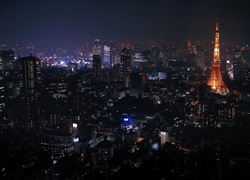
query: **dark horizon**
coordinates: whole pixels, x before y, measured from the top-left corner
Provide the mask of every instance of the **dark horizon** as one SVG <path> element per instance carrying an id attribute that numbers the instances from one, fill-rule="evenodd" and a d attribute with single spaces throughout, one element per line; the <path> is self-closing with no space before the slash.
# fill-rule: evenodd
<path id="1" fill-rule="evenodd" d="M 213 41 L 214 39 L 217 9 L 220 9 L 220 19 L 219 24 L 221 42 L 234 41 L 239 41 L 248 42 L 250 39 L 249 31 L 250 27 L 249 23 L 248 2 L 243 0 L 230 2 L 223 0 L 219 1 L 199 0 L 183 1 L 179 0 L 175 1 L 165 1 L 161 0 L 151 1 L 147 0 L 141 1 L 142 0 L 135 1 L 129 0 L 125 2 L 109 0 L 103 1 L 98 0 L 86 1 L 69 1 L 65 0 L 57 1 L 40 0 L 33 1 L 29 0 L 23 1 L 11 0 L 9 1 L 3 1 L 0 10 L 0 19 L 3 25 L 0 31 L 0 40 L 9 43 L 13 43 L 19 41 L 63 41 L 67 40 L 74 41 L 83 41 L 97 38 L 104 39 L 116 39 L 119 41 L 129 41 L 138 42 L 155 40 L 178 41 L 195 41 L 199 40 L 208 41 Z"/>

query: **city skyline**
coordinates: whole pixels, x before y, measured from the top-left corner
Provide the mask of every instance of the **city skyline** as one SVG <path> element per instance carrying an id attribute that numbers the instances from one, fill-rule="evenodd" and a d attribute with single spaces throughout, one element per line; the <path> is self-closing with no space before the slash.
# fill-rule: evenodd
<path id="1" fill-rule="evenodd" d="M 14 42 L 26 40 L 30 41 L 43 40 L 48 41 L 77 40 L 81 41 L 99 38 L 116 39 L 120 41 L 129 41 L 160 40 L 183 41 L 191 41 L 204 40 L 213 41 L 216 12 L 218 8 L 220 11 L 220 30 L 223 32 L 221 36 L 222 42 L 233 41 L 242 41 L 246 42 L 250 40 L 249 31 L 250 26 L 248 21 L 249 15 L 247 9 L 248 5 L 248 1 L 232 1 L 228 2 L 224 0 L 216 1 L 212 1 L 204 0 L 200 1 L 196 0 L 186 1 L 163 1 L 159 0 L 153 1 L 135 1 L 129 0 L 125 2 L 109 0 L 105 1 L 96 0 L 92 1 L 69 1 L 65 0 L 59 1 L 31 1 L 29 0 L 20 2 L 16 0 L 10 1 L 3 1 L 1 6 L 0 19 L 5 27 L 0 30 L 0 40 L 10 42 Z"/>
<path id="2" fill-rule="evenodd" d="M 96 179 L 116 180 L 121 179 L 153 179 L 157 180 L 176 179 L 212 179 L 216 180 L 235 179 L 250 179 L 250 130 L 250 72 L 249 19 L 247 1 L 178 0 L 174 1 L 166 0 L 123 1 L 107 0 L 52 0 L 24 0 L 20 2 L 15 0 L 1 2 L 0 11 L 0 20 L 3 25 L 0 29 L 0 179 L 77 179 L 81 180 Z"/>

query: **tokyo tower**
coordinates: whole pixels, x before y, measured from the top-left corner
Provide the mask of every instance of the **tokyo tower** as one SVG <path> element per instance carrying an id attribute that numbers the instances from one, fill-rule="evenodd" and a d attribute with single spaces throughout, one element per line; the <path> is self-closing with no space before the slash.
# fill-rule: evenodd
<path id="1" fill-rule="evenodd" d="M 220 53 L 219 46 L 219 34 L 218 21 L 219 19 L 217 15 L 216 31 L 215 36 L 215 37 L 214 55 L 213 56 L 212 69 L 210 78 L 207 84 L 207 85 L 211 87 L 212 92 L 218 93 L 221 94 L 227 94 L 229 91 L 224 82 L 223 81 L 221 73 L 221 67 Z"/>

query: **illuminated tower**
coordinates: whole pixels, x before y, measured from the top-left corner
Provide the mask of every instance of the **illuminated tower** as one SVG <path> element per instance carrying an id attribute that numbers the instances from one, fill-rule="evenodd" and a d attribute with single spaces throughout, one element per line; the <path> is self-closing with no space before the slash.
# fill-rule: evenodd
<path id="1" fill-rule="evenodd" d="M 215 38 L 214 55 L 212 65 L 212 69 L 210 78 L 207 84 L 209 85 L 207 86 L 211 86 L 212 93 L 213 92 L 221 94 L 225 94 L 229 92 L 228 88 L 226 86 L 223 81 L 221 73 L 221 62 L 220 58 L 219 41 L 219 36 L 218 19 L 218 15 L 217 18 L 216 29 Z"/>

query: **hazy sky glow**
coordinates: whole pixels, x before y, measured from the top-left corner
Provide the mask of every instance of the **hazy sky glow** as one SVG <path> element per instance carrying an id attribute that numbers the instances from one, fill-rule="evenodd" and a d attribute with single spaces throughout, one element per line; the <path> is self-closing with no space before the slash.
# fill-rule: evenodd
<path id="1" fill-rule="evenodd" d="M 249 2 L 246 0 L 223 0 L 219 1 L 211 0 L 128 0 L 124 1 L 118 0 L 21 0 L 1 0 L 0 13 L 1 28 L 0 29 L 0 40 L 16 42 L 18 40 L 72 40 L 76 39 L 89 40 L 95 38 L 108 38 L 122 40 L 133 40 L 137 41 L 152 40 L 171 40 L 175 41 L 198 40 L 210 40 L 214 38 L 214 34 L 216 18 L 216 9 L 220 7 L 220 36 L 223 41 L 250 41 L 250 27 L 249 23 L 250 13 L 248 12 Z"/>

